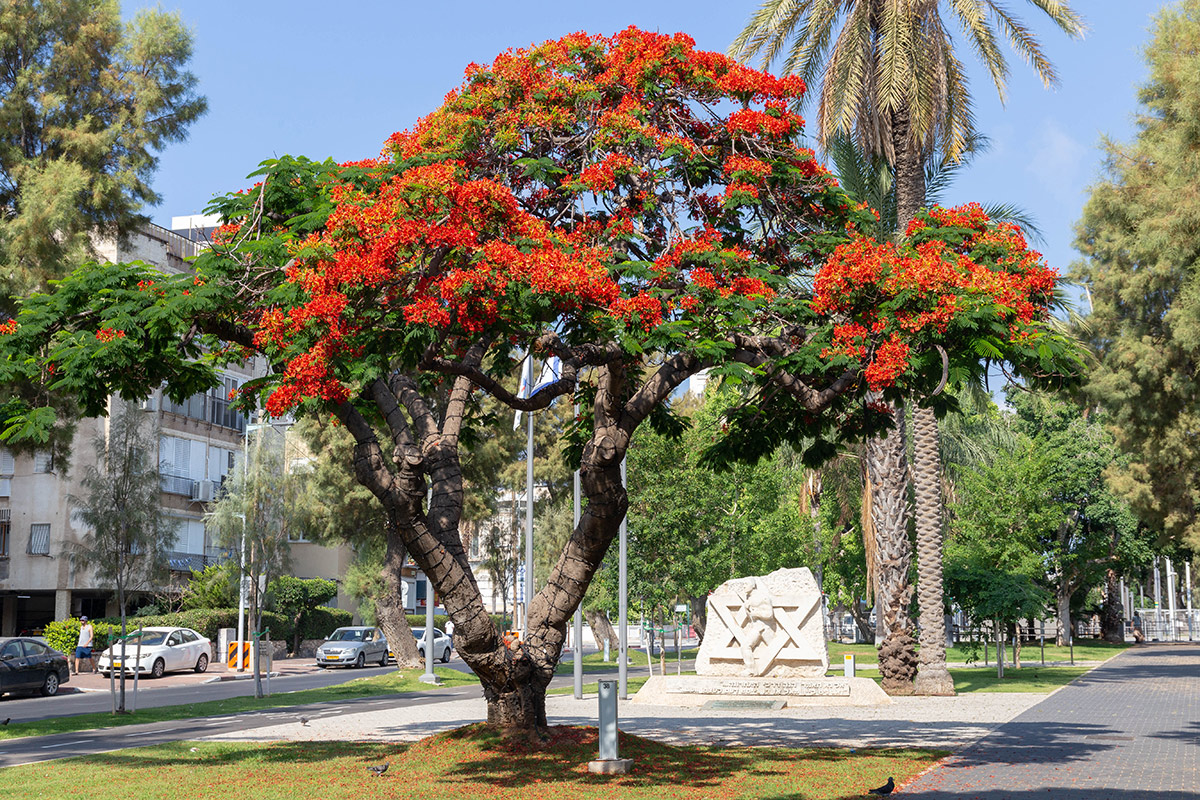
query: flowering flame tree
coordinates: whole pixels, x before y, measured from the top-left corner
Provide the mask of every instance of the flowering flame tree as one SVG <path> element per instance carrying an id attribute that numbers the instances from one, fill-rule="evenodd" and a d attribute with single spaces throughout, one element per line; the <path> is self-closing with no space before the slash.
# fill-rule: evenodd
<path id="1" fill-rule="evenodd" d="M 805 441 L 814 460 L 839 441 L 890 424 L 883 406 L 863 402 L 866 391 L 908 393 L 944 378 L 943 353 L 1004 358 L 1030 371 L 1052 371 L 1069 349 L 1045 324 L 1056 277 L 1013 228 L 993 224 L 975 207 L 921 214 L 900 243 L 881 245 L 856 232 L 872 212 L 853 203 L 800 140 L 803 122 L 791 109 L 805 87 L 695 48 L 691 39 L 629 29 L 609 38 L 575 34 L 468 67 L 464 84 L 410 130 L 391 136 L 379 158 L 340 165 L 288 158 L 265 163 L 255 187 L 216 202 L 227 223 L 189 275 L 165 275 L 143 264 L 85 265 L 49 294 L 30 298 L 0 330 L 0 381 L 24 380 L 76 396 L 90 413 L 100 413 L 111 391 L 140 397 L 162 384 L 178 399 L 213 384 L 216 367 L 258 354 L 273 366 L 270 374 L 243 387 L 240 403 L 262 403 L 270 413 L 334 414 L 356 439 L 354 474 L 382 501 L 391 526 L 434 585 L 456 625 L 456 647 L 483 682 L 491 724 L 529 730 L 545 725 L 544 694 L 564 642 L 565 629 L 627 510 L 618 467 L 640 424 L 673 428 L 666 400 L 690 376 L 705 368 L 748 386 L 746 404 L 729 418 L 726 455 L 749 457 L 784 440 Z M 458 531 L 464 490 L 459 453 L 486 424 L 478 402 L 483 394 L 528 413 L 565 397 L 583 408 L 572 434 L 587 503 L 547 583 L 528 603 L 528 635 L 518 643 L 505 643 L 486 613 Z M 526 351 L 561 359 L 561 377 L 525 399 L 508 389 Z M 9 404 L 7 437 L 41 437 L 54 419 L 46 408 Z"/>

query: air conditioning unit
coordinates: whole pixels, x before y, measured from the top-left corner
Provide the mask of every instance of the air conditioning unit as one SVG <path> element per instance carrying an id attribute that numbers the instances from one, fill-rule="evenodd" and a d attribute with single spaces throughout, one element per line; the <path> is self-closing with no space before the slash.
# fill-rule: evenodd
<path id="1" fill-rule="evenodd" d="M 149 412 L 153 412 L 156 411 L 156 398 L 152 395 L 143 400 L 141 403 L 141 410 Z"/>
<path id="2" fill-rule="evenodd" d="M 214 482 L 207 480 L 193 481 L 191 501 L 210 502 L 214 499 Z"/>

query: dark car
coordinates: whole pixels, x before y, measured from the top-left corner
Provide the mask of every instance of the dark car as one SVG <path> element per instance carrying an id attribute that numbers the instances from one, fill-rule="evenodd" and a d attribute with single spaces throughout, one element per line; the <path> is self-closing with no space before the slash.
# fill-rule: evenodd
<path id="1" fill-rule="evenodd" d="M 28 637 L 0 638 L 0 693 L 9 693 L 25 691 L 38 691 L 45 696 L 56 695 L 60 686 L 69 681 L 69 670 L 67 656 L 51 647 L 42 640 Z"/>

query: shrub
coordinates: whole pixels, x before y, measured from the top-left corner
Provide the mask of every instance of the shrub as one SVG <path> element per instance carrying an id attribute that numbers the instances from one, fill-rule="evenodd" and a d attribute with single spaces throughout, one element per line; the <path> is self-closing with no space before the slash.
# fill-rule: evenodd
<path id="1" fill-rule="evenodd" d="M 348 610 L 323 607 L 318 607 L 308 612 L 299 628 L 298 635 L 299 640 L 312 639 L 324 639 L 337 628 L 353 625 L 353 615 Z"/>
<path id="2" fill-rule="evenodd" d="M 43 637 L 51 646 L 73 658 L 81 626 L 79 618 L 69 618 L 65 620 L 52 622 L 44 627 Z M 107 647 L 112 639 L 119 635 L 119 622 L 114 631 L 112 626 L 107 621 L 93 621 L 94 636 L 93 641 L 93 650 L 97 653 Z"/>
<path id="3" fill-rule="evenodd" d="M 168 614 L 134 618 L 128 619 L 128 629 L 133 630 L 138 627 L 189 627 L 212 641 L 215 645 L 218 641 L 218 633 L 221 628 L 237 628 L 238 611 L 235 607 L 225 609 L 194 609 Z M 271 612 L 263 612 L 263 628 L 270 628 L 272 640 L 290 639 L 294 630 L 292 623 L 281 615 Z M 115 627 L 119 632 L 119 619 Z M 76 622 L 76 633 L 79 626 Z"/>

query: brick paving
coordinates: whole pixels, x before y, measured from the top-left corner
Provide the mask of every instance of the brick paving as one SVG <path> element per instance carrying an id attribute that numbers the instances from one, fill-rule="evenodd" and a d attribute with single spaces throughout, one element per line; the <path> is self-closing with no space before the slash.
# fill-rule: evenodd
<path id="1" fill-rule="evenodd" d="M 1155 644 L 1132 648 L 1045 699 L 897 791 L 895 796 L 942 800 L 1179 800 L 1200 798 L 1200 645 Z"/>

